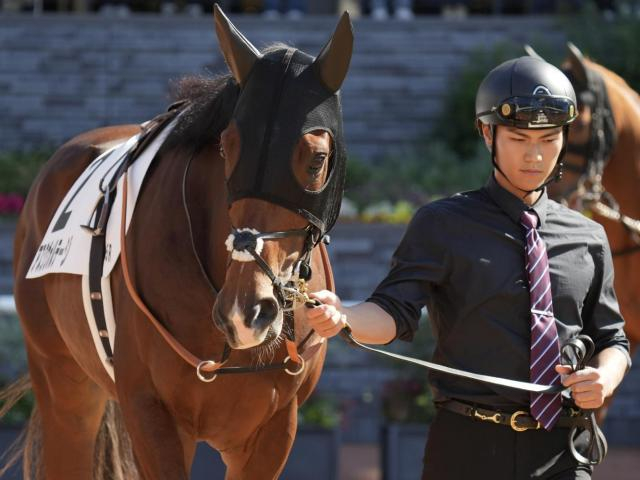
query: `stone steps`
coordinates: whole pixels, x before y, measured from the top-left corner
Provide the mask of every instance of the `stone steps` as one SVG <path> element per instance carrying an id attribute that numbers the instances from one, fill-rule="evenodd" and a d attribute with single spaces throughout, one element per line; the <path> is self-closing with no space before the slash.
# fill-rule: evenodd
<path id="1" fill-rule="evenodd" d="M 27 149 L 41 144 L 57 145 L 82 131 L 109 124 L 141 122 L 164 110 L 168 102 L 168 83 L 184 75 L 228 71 L 217 46 L 211 18 L 165 17 L 149 14 L 137 14 L 115 21 L 94 15 L 49 14 L 35 17 L 29 15 L 3 16 L 0 31 L 0 103 L 5 114 L 0 118 L 0 150 Z M 361 18 L 354 22 L 355 44 L 351 70 L 343 87 L 345 134 L 350 153 L 364 160 L 404 150 L 428 131 L 437 115 L 443 98 L 458 69 L 467 63 L 475 50 L 504 40 L 519 44 L 542 37 L 548 42 L 562 42 L 562 37 L 548 17 L 473 17 L 463 20 L 447 20 L 436 17 L 419 18 L 410 22 L 378 22 Z M 315 55 L 326 42 L 336 23 L 336 16 L 310 16 L 300 21 L 281 20 L 267 21 L 251 16 L 237 16 L 232 19 L 251 41 L 258 47 L 277 41 L 285 41 Z"/>

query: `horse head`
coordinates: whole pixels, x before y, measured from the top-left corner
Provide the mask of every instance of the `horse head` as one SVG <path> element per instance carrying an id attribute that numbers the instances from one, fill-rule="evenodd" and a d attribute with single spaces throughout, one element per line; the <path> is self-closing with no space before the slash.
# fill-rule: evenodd
<path id="1" fill-rule="evenodd" d="M 579 114 L 577 118 L 570 126 L 568 144 L 565 158 L 563 162 L 563 173 L 561 181 L 549 184 L 549 193 L 552 198 L 563 201 L 575 208 L 581 209 L 580 196 L 585 190 L 592 187 L 593 182 L 599 182 L 605 165 L 614 147 L 617 135 L 616 128 L 604 78 L 601 72 L 602 68 L 583 56 L 580 50 L 573 43 L 567 42 L 568 54 L 560 67 L 570 80 L 576 93 Z M 528 44 L 525 49 L 529 55 L 541 58 Z"/>
<path id="2" fill-rule="evenodd" d="M 221 135 L 220 150 L 224 159 L 230 218 L 233 229 L 226 243 L 230 256 L 224 284 L 214 305 L 214 320 L 233 348 L 249 348 L 279 337 L 282 332 L 287 286 L 303 272 L 307 272 L 312 248 L 319 243 L 337 219 L 344 185 L 345 158 L 339 90 L 349 67 L 353 43 L 352 27 L 347 12 L 342 16 L 333 35 L 315 59 L 299 50 L 280 45 L 259 52 L 216 6 L 215 13 L 216 31 L 224 58 L 241 90 L 231 121 Z"/>

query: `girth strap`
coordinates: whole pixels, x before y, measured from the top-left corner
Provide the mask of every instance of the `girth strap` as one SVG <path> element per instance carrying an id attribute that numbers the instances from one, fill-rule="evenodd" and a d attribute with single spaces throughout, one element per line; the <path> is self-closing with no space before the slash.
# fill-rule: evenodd
<path id="1" fill-rule="evenodd" d="M 108 361 L 112 362 L 113 353 L 106 321 L 103 299 L 102 278 L 106 248 L 106 227 L 113 204 L 116 197 L 115 192 L 117 183 L 123 172 L 138 158 L 140 154 L 168 123 L 179 113 L 180 109 L 174 108 L 168 112 L 161 114 L 150 121 L 144 126 L 135 146 L 120 160 L 115 173 L 107 185 L 101 188 L 103 191 L 92 216 L 93 224 L 82 226 L 85 230 L 92 234 L 90 248 L 88 277 L 89 281 L 90 303 L 100 340 Z"/>
<path id="2" fill-rule="evenodd" d="M 104 229 L 99 233 L 92 236 L 90 248 L 89 267 L 89 280 L 90 302 L 92 311 L 95 321 L 102 346 L 106 354 L 108 362 L 112 362 L 113 352 L 110 342 L 105 316 L 103 300 L 103 294 L 101 282 L 102 278 L 104 264 L 106 239 Z M 111 209 L 112 200 L 113 196 L 108 197 L 104 196 L 101 199 L 96 211 L 96 217 L 99 217 L 99 212 Z"/>

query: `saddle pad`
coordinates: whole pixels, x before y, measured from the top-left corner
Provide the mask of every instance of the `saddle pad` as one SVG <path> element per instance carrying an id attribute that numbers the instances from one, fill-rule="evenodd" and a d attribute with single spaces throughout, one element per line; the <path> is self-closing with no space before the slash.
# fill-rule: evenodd
<path id="1" fill-rule="evenodd" d="M 95 208 L 101 196 L 100 184 L 107 185 L 116 173 L 118 165 L 130 149 L 135 147 L 139 135 L 135 135 L 123 143 L 107 151 L 95 159 L 77 179 L 60 204 L 49 226 L 27 273 L 26 278 L 36 278 L 52 273 L 65 273 L 81 275 L 88 275 L 91 238 L 91 233 L 81 227 L 91 223 Z M 174 127 L 178 116 L 170 124 L 165 127 L 139 156 L 129 169 L 126 228 L 128 229 L 142 183 L 149 167 L 161 145 Z M 108 277 L 120 255 L 120 218 L 122 210 L 122 196 L 123 178 L 118 183 L 116 195 L 107 225 L 103 277 Z"/>

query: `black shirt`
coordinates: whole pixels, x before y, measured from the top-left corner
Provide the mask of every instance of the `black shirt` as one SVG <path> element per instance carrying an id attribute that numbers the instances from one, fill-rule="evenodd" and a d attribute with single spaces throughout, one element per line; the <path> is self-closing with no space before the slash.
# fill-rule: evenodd
<path id="1" fill-rule="evenodd" d="M 607 238 L 601 225 L 549 199 L 546 190 L 532 207 L 501 187 L 492 176 L 483 188 L 455 195 L 423 206 L 415 215 L 393 257 L 390 272 L 367 301 L 376 303 L 395 319 L 399 339 L 410 340 L 418 326 L 421 310 L 426 304 L 437 342 L 432 361 L 464 370 L 529 382 L 530 318 L 530 301 L 525 269 L 525 229 L 520 223 L 521 212 L 531 207 L 540 219 L 539 232 L 547 247 L 554 309 L 561 344 L 583 332 L 594 340 L 597 353 L 608 347 L 618 347 L 624 352 L 630 365 L 629 347 L 613 286 L 613 266 Z M 521 407 L 529 404 L 529 393 L 431 372 L 430 379 L 436 401 L 452 398 L 495 407 Z"/>

